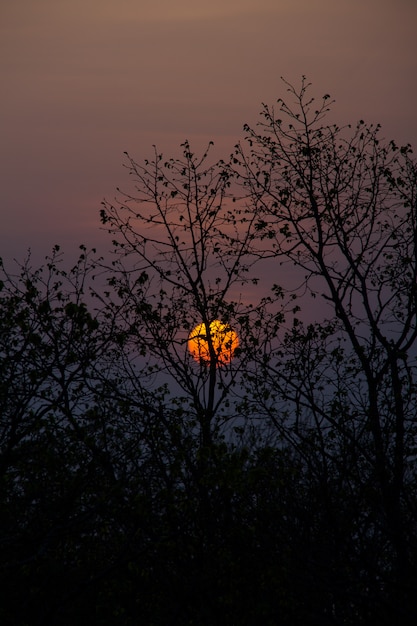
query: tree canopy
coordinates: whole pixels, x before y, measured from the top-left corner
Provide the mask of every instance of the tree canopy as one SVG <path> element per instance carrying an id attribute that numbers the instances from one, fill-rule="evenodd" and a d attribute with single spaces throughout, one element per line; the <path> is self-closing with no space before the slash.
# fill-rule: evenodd
<path id="1" fill-rule="evenodd" d="M 244 126 L 244 136 L 229 158 L 212 163 L 210 147 L 199 157 L 185 140 L 180 157 L 166 158 L 155 149 L 152 157 L 140 163 L 126 153 L 129 188 L 101 207 L 101 220 L 113 243 L 113 255 L 102 259 L 82 245 L 77 263 L 69 269 L 57 245 L 39 268 L 29 258 L 14 270 L 2 265 L 0 288 L 0 436 L 2 579 L 1 622 L 20 624 L 232 624 L 351 625 L 413 623 L 417 612 L 417 420 L 417 167 L 411 147 L 384 140 L 380 127 L 360 121 L 354 128 L 326 122 L 333 103 L 328 95 L 317 101 L 310 95 L 311 87 L 304 78 L 299 89 L 284 82 L 288 94 L 273 107 L 264 104 L 257 127 Z M 205 347 L 199 358 L 189 350 L 189 337 L 196 330 Z M 220 344 L 213 330 L 216 321 L 226 329 Z"/>

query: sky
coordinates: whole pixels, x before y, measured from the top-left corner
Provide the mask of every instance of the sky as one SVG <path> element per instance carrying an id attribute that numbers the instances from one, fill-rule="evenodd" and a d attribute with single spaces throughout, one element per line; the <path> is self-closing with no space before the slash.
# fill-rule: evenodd
<path id="1" fill-rule="evenodd" d="M 97 247 L 103 254 L 112 247 L 109 237 L 100 229 L 99 212 L 102 199 L 113 200 L 117 187 L 128 187 L 128 175 L 123 166 L 125 150 L 138 161 L 152 155 L 153 143 L 168 157 L 180 155 L 180 144 L 187 138 L 196 152 L 202 150 L 210 139 L 215 142 L 214 156 L 227 158 L 236 142 L 243 138 L 243 123 L 255 124 L 263 102 L 271 104 L 286 94 L 281 76 L 297 86 L 304 74 L 312 84 L 312 94 L 318 97 L 329 92 L 336 101 L 332 115 L 339 124 L 360 120 L 382 123 L 383 135 L 400 143 L 410 142 L 417 149 L 417 0 L 174 0 L 0 0 L 0 75 L 2 88 L 0 126 L 0 255 L 6 262 L 14 258 L 22 260 L 28 248 L 41 259 L 58 243 L 66 253 L 75 254 L 80 244 Z"/>

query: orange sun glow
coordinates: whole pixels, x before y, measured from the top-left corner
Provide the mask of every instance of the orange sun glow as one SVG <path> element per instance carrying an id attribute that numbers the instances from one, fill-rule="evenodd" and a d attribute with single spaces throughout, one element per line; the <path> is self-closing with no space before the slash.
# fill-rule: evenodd
<path id="1" fill-rule="evenodd" d="M 236 332 L 227 324 L 225 324 L 218 320 L 215 320 L 210 323 L 209 332 L 211 341 L 216 358 L 216 366 L 228 364 L 234 356 L 234 353 L 239 344 L 239 340 Z M 188 347 L 191 354 L 196 361 L 201 362 L 201 361 L 210 362 L 211 358 L 210 353 L 210 349 L 206 325 L 202 323 L 194 328 L 191 332 L 188 339 Z"/>

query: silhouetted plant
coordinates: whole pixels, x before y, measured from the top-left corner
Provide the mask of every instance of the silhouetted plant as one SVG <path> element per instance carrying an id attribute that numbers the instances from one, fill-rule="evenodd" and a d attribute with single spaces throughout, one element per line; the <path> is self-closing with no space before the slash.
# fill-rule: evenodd
<path id="1" fill-rule="evenodd" d="M 230 160 L 209 164 L 209 150 L 200 159 L 185 141 L 180 158 L 165 159 L 157 152 L 141 165 L 127 155 L 127 167 L 134 189 L 103 205 L 101 219 L 114 241 L 112 260 L 99 259 L 82 246 L 75 267 L 66 270 L 58 246 L 40 269 L 32 267 L 30 257 L 15 274 L 0 268 L 0 484 L 2 623 L 29 624 L 199 624 L 342 625 L 414 623 L 416 571 L 416 316 L 417 294 L 416 167 L 409 148 L 380 140 L 380 129 L 360 122 L 355 130 L 324 124 L 331 100 L 327 95 L 316 107 L 304 78 L 299 90 L 287 85 L 294 106 L 280 99 L 278 113 L 265 105 L 258 128 L 245 127 L 248 148 L 238 145 Z M 209 330 L 214 319 L 237 331 L 239 344 L 232 359 L 220 359 Z M 199 323 L 209 350 L 199 362 L 188 352 L 188 334 Z M 299 281 L 298 286 L 280 280 L 287 267 Z M 265 277 L 275 267 L 270 294 Z"/>
<path id="2" fill-rule="evenodd" d="M 262 256 L 274 257 L 283 269 L 287 262 L 300 269 L 304 287 L 322 319 L 307 325 L 294 316 L 292 325 L 268 359 L 261 378 L 268 393 L 288 405 L 289 422 L 282 425 L 276 404 L 270 402 L 267 411 L 281 433 L 293 421 L 286 434 L 296 445 L 309 441 L 311 460 L 327 498 L 331 498 L 330 486 L 337 476 L 342 490 L 354 492 L 353 507 L 361 503 L 357 523 L 367 516 L 367 536 L 375 536 L 381 558 L 375 567 L 387 598 L 392 594 L 392 620 L 397 612 L 405 616 L 414 604 L 413 587 L 416 582 L 416 511 L 409 497 L 415 489 L 416 394 L 417 286 L 417 171 L 410 145 L 401 147 L 380 138 L 380 128 L 360 121 L 354 129 L 328 125 L 324 121 L 331 105 L 328 94 L 318 103 L 307 94 L 310 86 L 304 78 L 299 91 L 287 84 L 290 101 L 279 99 L 277 110 L 265 105 L 257 128 L 245 127 L 250 147 L 248 155 L 240 144 L 236 147 L 235 162 L 243 185 L 252 198 L 249 213 L 257 216 L 255 226 L 262 244 Z"/>

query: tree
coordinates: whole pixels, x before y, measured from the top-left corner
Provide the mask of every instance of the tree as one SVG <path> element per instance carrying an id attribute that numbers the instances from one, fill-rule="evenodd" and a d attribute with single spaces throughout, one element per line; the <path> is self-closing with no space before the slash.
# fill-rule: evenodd
<path id="1" fill-rule="evenodd" d="M 249 153 L 239 144 L 234 158 L 243 185 L 252 199 L 250 209 L 263 249 L 261 254 L 298 267 L 311 302 L 320 301 L 321 321 L 303 325 L 297 316 L 278 346 L 268 356 L 262 378 L 267 389 L 292 407 L 289 414 L 290 429 L 280 421 L 272 402 L 266 408 L 281 431 L 287 429 L 287 436 L 298 444 L 309 437 L 314 446 L 313 461 L 326 494 L 322 505 L 332 497 L 328 488 L 338 475 L 347 494 L 353 488 L 356 512 L 362 542 L 373 533 L 378 539 L 380 559 L 376 569 L 392 612 L 407 616 L 413 607 L 417 560 L 415 492 L 417 309 L 417 170 L 410 145 L 401 147 L 380 138 L 380 127 L 359 122 L 355 129 L 324 123 L 331 103 L 327 94 L 318 105 L 308 94 L 310 85 L 303 79 L 300 90 L 286 84 L 293 103 L 278 99 L 278 110 L 265 105 L 258 128 L 245 127 L 250 147 Z M 362 515 L 369 517 L 365 527 L 359 525 Z M 366 490 L 365 502 L 357 499 Z"/>
<path id="2" fill-rule="evenodd" d="M 279 100 L 281 120 L 265 105 L 259 128 L 246 128 L 248 149 L 239 144 L 229 160 L 211 163 L 209 149 L 199 158 L 185 141 L 180 158 L 166 159 L 156 151 L 143 165 L 127 155 L 126 165 L 134 188 L 103 204 L 101 218 L 115 245 L 111 260 L 98 259 L 84 247 L 73 269 L 64 269 L 58 247 L 39 269 L 25 262 L 16 275 L 0 268 L 0 500 L 2 555 L 0 574 L 5 598 L 0 608 L 0 620 L 22 624 L 207 624 L 364 625 L 370 623 L 414 623 L 415 610 L 417 493 L 415 464 L 416 320 L 416 167 L 409 149 L 379 140 L 380 129 L 360 123 L 354 130 L 324 124 L 329 106 L 328 95 L 316 108 L 304 80 L 299 91 L 287 84 L 294 107 Z M 223 358 L 210 329 L 223 323 L 232 358 Z M 188 349 L 189 335 L 196 328 L 208 347 L 193 356 Z M 286 268 L 298 272 L 300 286 L 280 283 Z M 239 345 L 230 340 L 230 328 L 237 332 Z"/>
<path id="3" fill-rule="evenodd" d="M 184 142 L 182 158 L 166 160 L 155 150 L 154 158 L 140 165 L 128 156 L 128 168 L 136 189 L 130 193 L 120 192 L 120 199 L 114 205 L 104 201 L 100 217 L 113 238 L 117 256 L 110 269 L 110 285 L 117 290 L 118 300 L 116 306 L 125 334 L 125 340 L 133 343 L 135 352 L 145 358 L 150 373 L 168 373 L 186 396 L 181 398 L 183 413 L 188 402 L 191 407 L 191 419 L 199 425 L 202 448 L 210 451 L 213 435 L 218 433 L 222 423 L 229 422 L 236 417 L 230 407 L 231 393 L 254 350 L 281 322 L 281 312 L 268 313 L 267 305 L 279 300 L 280 296 L 264 298 L 256 304 L 242 301 L 239 291 L 248 283 L 256 285 L 258 281 L 252 270 L 255 260 L 252 249 L 254 216 L 242 215 L 242 208 L 229 202 L 232 196 L 229 190 L 233 175 L 229 164 L 222 162 L 208 164 L 208 149 L 201 158 L 192 153 L 189 144 Z M 240 344 L 235 353 L 236 358 L 224 363 L 216 352 L 210 324 L 217 319 L 237 332 Z M 197 367 L 186 346 L 191 330 L 200 324 L 204 325 L 210 359 L 201 359 Z"/>
<path id="4" fill-rule="evenodd" d="M 178 613 L 185 620 L 219 620 L 222 607 L 225 620 L 238 593 L 234 582 L 229 593 L 209 610 L 211 596 L 220 590 L 218 563 L 223 556 L 231 562 L 227 572 L 238 574 L 237 557 L 247 539 L 246 520 L 239 531 L 234 524 L 241 506 L 235 503 L 249 455 L 235 447 L 249 417 L 239 411 L 233 391 L 264 330 L 261 319 L 274 328 L 281 316 L 265 312 L 271 297 L 253 306 L 230 298 L 234 285 L 256 282 L 248 263 L 252 226 L 249 220 L 245 242 L 238 242 L 236 218 L 224 202 L 230 177 L 225 163 L 206 166 L 207 153 L 197 160 L 185 143 L 183 157 L 163 163 L 160 154 L 142 167 L 130 160 L 130 170 L 138 186 L 136 198 L 125 195 L 120 206 L 106 205 L 101 217 L 115 238 L 116 261 L 109 267 L 83 250 L 73 270 L 61 270 L 58 247 L 43 268 L 35 269 L 25 262 L 18 277 L 4 271 L 2 290 L 1 366 L 5 383 L 2 409 L 3 511 L 6 522 L 4 539 L 10 546 L 2 565 L 9 601 L 3 610 L 3 619 L 31 619 L 36 623 L 69 623 L 79 614 L 93 618 L 88 597 L 102 607 L 96 617 L 102 623 L 117 618 L 136 623 L 139 604 L 144 622 L 166 623 L 168 613 Z M 213 319 L 220 319 L 239 333 L 240 347 L 232 361 L 225 363 L 216 352 L 209 326 Z M 187 350 L 188 333 L 200 322 L 204 324 L 210 359 L 195 362 Z M 28 588 L 28 600 L 16 614 L 13 604 L 22 594 Z M 185 579 L 196 588 L 192 601 L 181 586 Z M 167 562 L 173 573 L 168 586 L 166 581 Z M 102 288 L 103 273 L 109 280 Z M 16 533 L 12 524 L 19 519 Z"/>
<path id="5" fill-rule="evenodd" d="M 34 268 L 29 257 L 15 275 L 2 267 L 0 294 L 0 501 L 2 557 L 1 570 L 3 598 L 0 614 L 3 623 L 70 623 L 87 609 L 83 601 L 86 593 L 128 560 L 126 555 L 137 520 L 132 510 L 149 487 L 138 475 L 138 465 L 146 478 L 154 451 L 151 437 L 144 438 L 143 434 L 156 410 L 154 402 L 143 388 L 141 394 L 128 403 L 120 376 L 123 364 L 118 363 L 118 338 L 112 331 L 111 315 L 105 311 L 93 313 L 89 305 L 92 273 L 98 262 L 82 247 L 79 259 L 71 269 L 62 269 L 62 257 L 57 246 L 41 268 Z M 143 505 L 140 518 L 144 534 L 152 515 Z M 158 430 L 155 426 L 151 431 L 155 437 Z"/>

